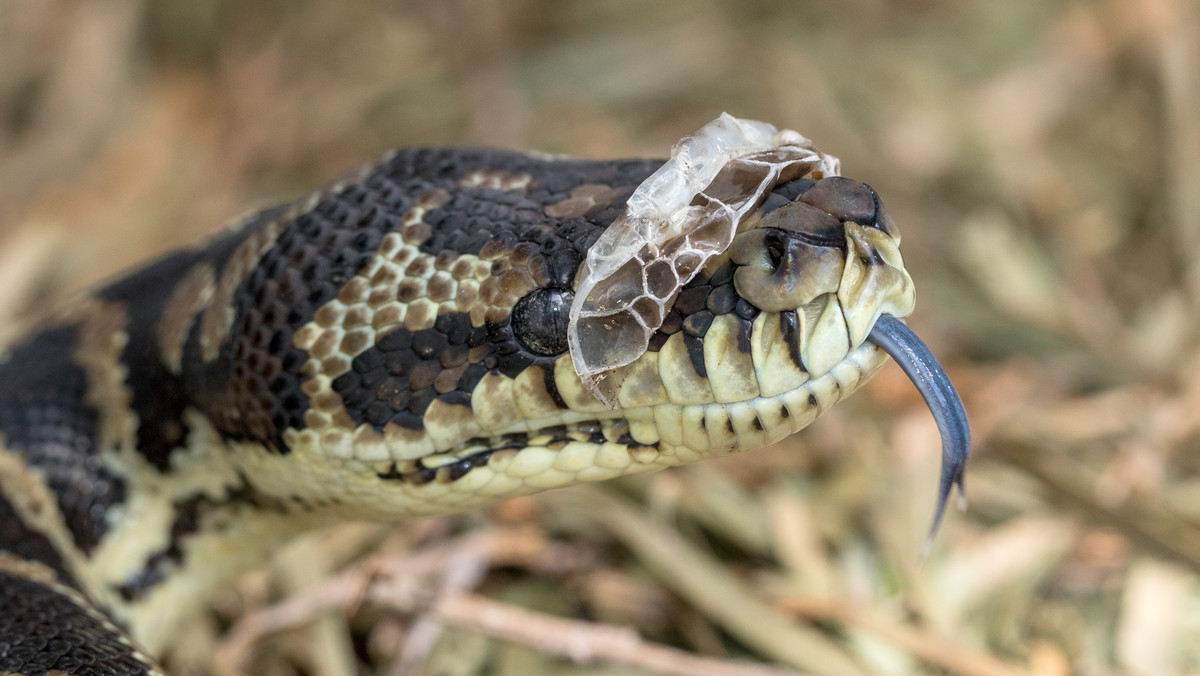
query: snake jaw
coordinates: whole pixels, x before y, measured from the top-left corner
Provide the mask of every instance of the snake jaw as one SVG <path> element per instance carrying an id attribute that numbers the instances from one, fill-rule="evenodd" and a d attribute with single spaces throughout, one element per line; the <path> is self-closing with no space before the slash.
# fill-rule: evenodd
<path id="1" fill-rule="evenodd" d="M 965 496 L 965 467 L 970 451 L 970 429 L 962 401 L 949 377 L 925 344 L 901 320 L 890 314 L 882 314 L 869 333 L 868 340 L 888 353 L 898 364 L 918 389 L 934 417 L 941 435 L 943 460 L 937 502 L 934 516 L 925 547 L 926 552 L 941 522 L 950 493 L 957 484 L 961 495 Z"/>

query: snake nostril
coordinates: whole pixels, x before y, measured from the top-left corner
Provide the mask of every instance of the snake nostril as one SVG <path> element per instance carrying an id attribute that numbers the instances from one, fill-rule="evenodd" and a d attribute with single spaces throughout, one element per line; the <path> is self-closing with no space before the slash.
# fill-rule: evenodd
<path id="1" fill-rule="evenodd" d="M 783 262 L 786 255 L 786 244 L 778 233 L 773 232 L 767 237 L 765 242 L 767 255 L 770 263 L 771 269 L 775 271 L 779 270 Z"/>

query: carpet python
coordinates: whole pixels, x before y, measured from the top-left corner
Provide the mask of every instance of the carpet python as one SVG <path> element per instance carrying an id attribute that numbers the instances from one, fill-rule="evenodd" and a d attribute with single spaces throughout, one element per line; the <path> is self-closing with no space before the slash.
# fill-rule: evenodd
<path id="1" fill-rule="evenodd" d="M 842 177 L 798 135 L 771 136 L 775 128 L 723 116 L 716 131 L 764 133 L 780 146 L 702 134 L 677 147 L 671 161 L 569 159 L 498 150 L 432 148 L 399 150 L 306 198 L 253 215 L 202 245 L 174 252 L 67 304 L 6 350 L 0 376 L 0 674 L 160 674 L 153 664 L 189 612 L 201 607 L 210 592 L 300 532 L 337 521 L 449 513 L 536 491 L 678 465 L 773 443 L 798 430 L 867 380 L 891 353 L 920 388 L 943 431 L 943 466 L 935 527 L 953 485 L 960 484 L 970 441 L 961 402 L 935 360 L 898 318 L 911 312 L 914 288 L 900 256 L 898 230 L 870 186 Z"/>

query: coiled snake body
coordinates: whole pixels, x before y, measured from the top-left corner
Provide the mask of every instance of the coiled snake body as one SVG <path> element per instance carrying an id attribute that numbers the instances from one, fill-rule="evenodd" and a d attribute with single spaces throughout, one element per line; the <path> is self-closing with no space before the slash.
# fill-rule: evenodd
<path id="1" fill-rule="evenodd" d="M 895 248 L 899 237 L 871 189 L 849 179 L 812 177 L 781 182 L 753 208 L 728 251 L 708 261 L 673 299 L 643 354 L 629 367 L 611 408 L 597 400 L 573 371 L 565 335 L 577 273 L 591 245 L 620 214 L 633 190 L 663 163 L 656 161 L 577 161 L 490 150 L 420 149 L 398 152 L 303 200 L 254 215 L 201 247 L 176 252 L 66 306 L 9 349 L 0 377 L 0 673 L 146 674 L 178 623 L 213 588 L 302 530 L 346 518 L 388 519 L 461 510 L 518 494 L 670 466 L 772 443 L 803 427 L 870 376 L 886 357 L 868 337 L 883 307 L 911 307 L 912 287 Z M 942 476 L 945 488 L 961 474 L 959 463 Z"/>

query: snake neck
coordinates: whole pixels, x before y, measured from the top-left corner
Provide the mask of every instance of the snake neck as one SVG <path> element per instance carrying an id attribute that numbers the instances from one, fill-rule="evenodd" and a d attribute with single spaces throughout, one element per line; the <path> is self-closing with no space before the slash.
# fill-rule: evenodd
<path id="1" fill-rule="evenodd" d="M 94 606 L 128 629 L 141 646 L 157 654 L 187 615 L 204 606 L 203 601 L 214 590 L 297 534 L 335 519 L 327 506 L 262 491 L 239 466 L 228 442 L 197 407 L 184 405 L 169 465 L 162 469 L 138 449 L 138 429 L 130 384 L 165 378 L 161 370 L 138 371 L 144 361 L 129 356 L 148 349 L 124 312 L 110 300 L 91 297 L 56 315 L 34 339 L 13 346 L 0 369 L 0 380 L 8 385 L 0 395 L 0 547 L 44 567 L 42 575 L 88 598 Z M 155 401 L 154 406 L 173 405 L 172 401 Z"/>

